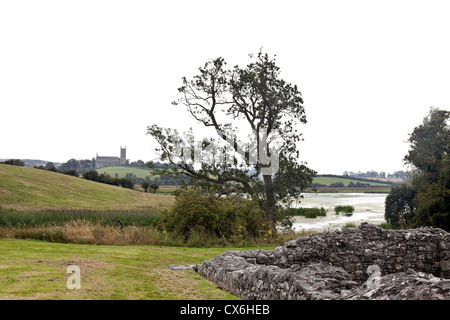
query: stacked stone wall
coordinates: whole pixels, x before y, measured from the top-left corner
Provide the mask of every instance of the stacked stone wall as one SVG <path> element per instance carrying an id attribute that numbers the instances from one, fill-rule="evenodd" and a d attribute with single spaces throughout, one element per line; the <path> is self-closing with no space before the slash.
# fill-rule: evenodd
<path id="1" fill-rule="evenodd" d="M 404 230 L 386 230 L 363 222 L 360 227 L 315 234 L 287 242 L 284 246 L 272 250 L 230 251 L 198 266 L 198 272 L 211 281 L 245 299 L 357 299 L 369 296 L 383 298 L 395 296 L 401 291 L 416 295 L 421 293 L 420 287 L 428 288 L 435 287 L 429 294 L 423 293 L 421 298 L 426 297 L 439 299 L 450 297 L 450 273 L 450 234 L 441 229 L 433 228 L 424 228 Z M 399 289 L 406 284 L 414 285 L 418 290 Z M 397 279 L 403 279 L 398 286 L 390 287 Z"/>

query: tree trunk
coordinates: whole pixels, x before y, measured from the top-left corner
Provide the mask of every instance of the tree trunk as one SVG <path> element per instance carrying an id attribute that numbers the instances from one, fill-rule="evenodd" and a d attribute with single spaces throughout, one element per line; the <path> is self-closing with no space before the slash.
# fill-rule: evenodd
<path id="1" fill-rule="evenodd" d="M 273 187 L 272 180 L 272 176 L 270 175 L 263 175 L 264 182 L 265 186 L 266 198 L 266 203 L 265 210 L 268 218 L 272 225 L 272 228 L 275 229 L 276 227 L 276 202 Z"/>

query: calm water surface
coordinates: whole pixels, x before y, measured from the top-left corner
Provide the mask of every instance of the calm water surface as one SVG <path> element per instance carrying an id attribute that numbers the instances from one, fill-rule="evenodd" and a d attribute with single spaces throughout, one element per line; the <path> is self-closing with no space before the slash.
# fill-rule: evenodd
<path id="1" fill-rule="evenodd" d="M 299 200 L 301 201 L 295 205 L 298 207 L 322 207 L 328 211 L 326 217 L 309 218 L 301 217 L 295 217 L 293 228 L 297 231 L 305 230 L 326 231 L 333 230 L 338 227 L 342 227 L 348 223 L 353 223 L 356 227 L 362 222 L 367 222 L 377 224 L 386 222 L 384 218 L 384 204 L 387 194 L 344 193 L 309 193 L 303 194 L 304 198 Z M 355 209 L 352 216 L 347 217 L 343 214 L 336 215 L 334 208 L 339 205 L 352 205 Z"/>

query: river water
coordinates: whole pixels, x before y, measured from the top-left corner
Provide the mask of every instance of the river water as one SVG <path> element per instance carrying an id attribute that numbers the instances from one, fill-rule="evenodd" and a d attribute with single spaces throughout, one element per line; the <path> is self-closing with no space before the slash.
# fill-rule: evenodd
<path id="1" fill-rule="evenodd" d="M 331 231 L 336 228 L 341 227 L 349 223 L 353 223 L 356 226 L 363 222 L 378 224 L 386 222 L 384 216 L 384 205 L 387 194 L 346 193 L 305 193 L 303 199 L 294 206 L 299 207 L 315 207 L 319 208 L 323 207 L 327 212 L 326 216 L 314 218 L 307 218 L 300 216 L 294 217 L 293 229 L 296 231 L 311 231 Z M 336 215 L 334 208 L 339 205 L 352 205 L 355 209 L 353 215 L 348 217 L 343 214 Z"/>

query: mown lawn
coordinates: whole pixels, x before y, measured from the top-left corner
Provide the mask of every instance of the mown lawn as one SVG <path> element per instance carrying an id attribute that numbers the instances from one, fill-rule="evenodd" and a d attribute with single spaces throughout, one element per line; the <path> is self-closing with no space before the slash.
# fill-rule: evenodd
<path id="1" fill-rule="evenodd" d="M 56 299 L 60 300 L 73 299 L 109 300 L 113 299 L 150 300 L 225 300 L 238 298 L 218 288 L 213 284 L 191 270 L 172 270 L 167 267 L 171 264 L 181 265 L 198 264 L 231 249 L 229 248 L 196 248 L 145 246 L 116 246 L 84 245 L 53 243 L 31 240 L 0 239 L 0 299 Z M 66 272 L 69 265 L 79 266 L 81 273 L 81 289 L 68 289 L 66 281 L 71 276 Z"/>

